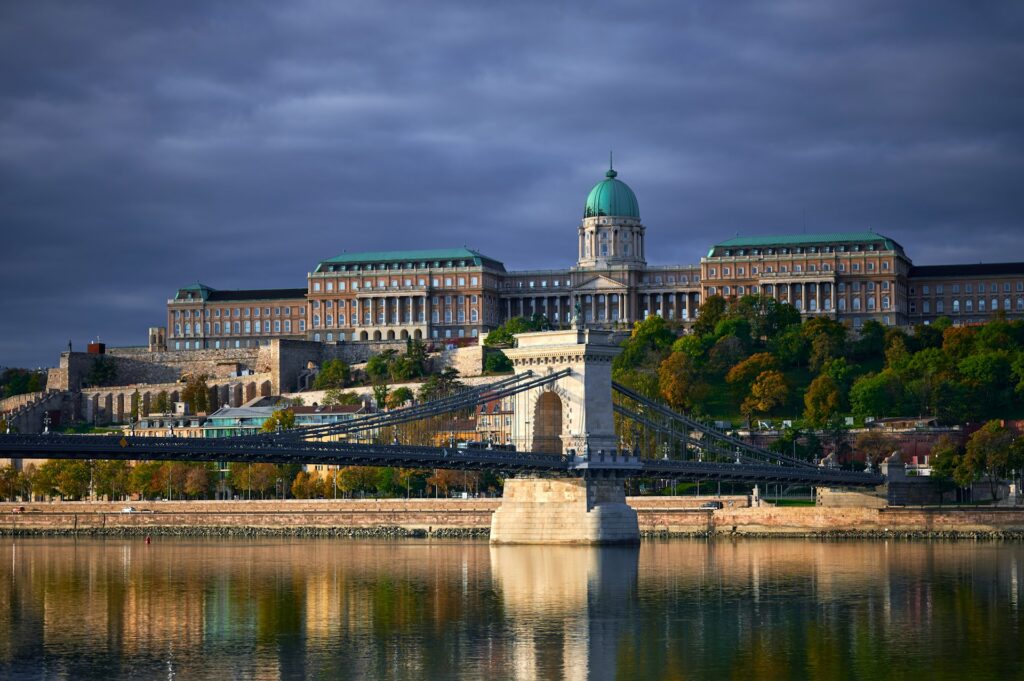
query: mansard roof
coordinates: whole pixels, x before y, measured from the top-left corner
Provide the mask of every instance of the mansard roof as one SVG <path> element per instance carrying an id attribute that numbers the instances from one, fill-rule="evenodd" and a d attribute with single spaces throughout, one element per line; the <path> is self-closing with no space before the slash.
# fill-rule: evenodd
<path id="1" fill-rule="evenodd" d="M 380 269 L 405 269 L 411 267 L 458 267 L 481 266 L 504 272 L 504 266 L 501 262 L 469 248 L 408 250 L 345 253 L 320 262 L 315 272 L 334 271 L 344 271 L 350 268 L 360 269 L 364 266 L 380 266 Z"/>
<path id="2" fill-rule="evenodd" d="M 737 237 L 716 244 L 708 251 L 708 257 L 727 255 L 739 255 L 735 251 L 758 250 L 777 248 L 793 248 L 823 246 L 836 250 L 845 250 L 843 248 L 863 245 L 897 252 L 903 254 L 903 247 L 893 239 L 871 231 L 861 231 L 857 232 L 827 232 L 821 233 L 753 236 Z"/>

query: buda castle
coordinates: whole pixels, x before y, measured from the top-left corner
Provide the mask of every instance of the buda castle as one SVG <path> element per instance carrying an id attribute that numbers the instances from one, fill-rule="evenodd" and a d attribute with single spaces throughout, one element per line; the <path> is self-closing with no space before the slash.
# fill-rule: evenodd
<path id="1" fill-rule="evenodd" d="M 872 231 L 739 237 L 713 244 L 699 264 L 653 265 L 647 263 L 647 233 L 634 192 L 611 168 L 588 194 L 579 227 L 577 263 L 567 269 L 508 271 L 500 261 L 468 248 L 387 251 L 344 254 L 318 262 L 302 288 L 278 289 L 220 290 L 198 283 L 180 288 L 167 303 L 167 327 L 150 329 L 150 350 L 180 350 L 254 347 L 276 338 L 334 343 L 358 341 L 416 339 L 441 341 L 478 338 L 512 317 L 542 315 L 554 326 L 568 325 L 578 308 L 583 325 L 622 328 L 653 315 L 685 325 L 695 319 L 700 302 L 715 295 L 732 298 L 755 293 L 794 305 L 805 317 L 827 316 L 857 328 L 870 318 L 889 326 L 909 326 L 949 316 L 955 324 L 982 323 L 996 313 L 1024 317 L 1024 263 L 916 266 L 897 241 Z"/>

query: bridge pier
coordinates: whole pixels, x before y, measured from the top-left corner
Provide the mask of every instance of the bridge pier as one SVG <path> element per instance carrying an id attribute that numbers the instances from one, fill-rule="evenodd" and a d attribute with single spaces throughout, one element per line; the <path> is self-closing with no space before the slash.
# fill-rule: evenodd
<path id="1" fill-rule="evenodd" d="M 542 375 L 569 369 L 571 373 L 526 395 L 526 409 L 516 411 L 516 431 L 529 451 L 563 454 L 566 462 L 565 477 L 518 477 L 505 481 L 502 505 L 492 515 L 491 542 L 495 544 L 634 544 L 640 542 L 637 515 L 625 502 L 624 475 L 641 466 L 633 457 L 618 455 L 611 396 L 611 363 L 621 349 L 616 338 L 609 332 L 575 328 L 564 331 L 517 334 L 517 347 L 506 351 L 517 373 L 529 371 Z"/>
<path id="2" fill-rule="evenodd" d="M 561 544 L 584 545 L 636 544 L 640 541 L 637 514 L 626 502 L 623 478 L 617 476 L 601 477 L 545 477 L 512 478 L 505 481 L 502 505 L 493 513 L 490 540 L 494 544 Z"/>

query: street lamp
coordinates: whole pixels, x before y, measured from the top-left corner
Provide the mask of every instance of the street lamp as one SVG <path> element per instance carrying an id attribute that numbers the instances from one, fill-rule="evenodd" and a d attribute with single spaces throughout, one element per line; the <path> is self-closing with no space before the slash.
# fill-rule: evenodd
<path id="1" fill-rule="evenodd" d="M 49 434 L 49 429 L 51 422 L 51 418 L 48 411 L 44 413 L 43 422 L 44 429 L 43 432 L 45 434 Z"/>

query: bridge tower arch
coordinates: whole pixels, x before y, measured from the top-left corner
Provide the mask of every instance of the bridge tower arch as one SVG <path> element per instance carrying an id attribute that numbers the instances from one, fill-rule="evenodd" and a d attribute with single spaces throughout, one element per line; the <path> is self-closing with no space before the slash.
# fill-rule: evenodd
<path id="1" fill-rule="evenodd" d="M 612 332 L 594 329 L 574 329 L 569 330 L 516 334 L 517 347 L 505 351 L 518 375 L 532 370 L 534 375 L 541 376 L 569 369 L 570 374 L 527 393 L 527 409 L 516 410 L 514 431 L 519 435 L 517 445 L 538 452 L 556 453 L 613 452 L 617 445 L 613 419 L 611 367 L 614 357 L 621 351 Z"/>

